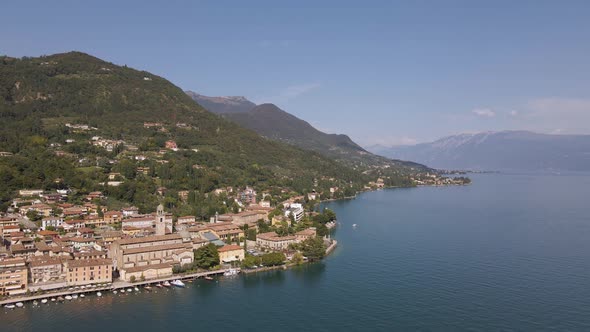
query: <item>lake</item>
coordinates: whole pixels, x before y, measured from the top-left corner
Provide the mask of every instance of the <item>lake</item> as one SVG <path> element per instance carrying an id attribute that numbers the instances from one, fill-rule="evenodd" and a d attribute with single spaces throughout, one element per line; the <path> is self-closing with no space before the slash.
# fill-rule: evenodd
<path id="1" fill-rule="evenodd" d="M 200 331 L 303 331 L 480 330 L 590 330 L 590 175 L 472 174 L 473 185 L 460 187 L 429 187 L 384 190 L 366 193 L 353 200 L 329 202 L 323 205 L 336 211 L 340 223 L 333 236 L 340 242 L 336 251 L 322 262 L 284 271 L 276 271 L 188 284 L 188 288 L 127 295 L 90 296 L 67 303 L 11 310 L 0 309 L 0 331 L 27 330 L 93 331 L 118 330 L 141 331 L 175 330 Z"/>

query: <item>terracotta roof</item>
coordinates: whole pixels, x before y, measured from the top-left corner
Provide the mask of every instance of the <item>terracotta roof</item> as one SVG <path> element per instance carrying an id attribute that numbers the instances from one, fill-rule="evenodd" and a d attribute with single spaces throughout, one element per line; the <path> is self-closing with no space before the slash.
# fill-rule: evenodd
<path id="1" fill-rule="evenodd" d="M 114 242 L 119 244 L 122 245 L 132 244 L 145 243 L 161 241 L 169 240 L 182 239 L 182 237 L 178 234 L 167 234 L 169 235 L 150 236 L 146 237 L 134 238 L 123 239 L 116 241 Z"/>
<path id="2" fill-rule="evenodd" d="M 110 259 L 82 259 L 78 260 L 71 260 L 67 261 L 68 268 L 85 267 L 91 266 L 108 265 L 112 265 L 112 260 Z"/>
<path id="3" fill-rule="evenodd" d="M 32 260 L 29 263 L 30 267 L 34 268 L 35 267 L 47 266 L 52 265 L 58 265 L 62 263 L 61 259 L 44 256 L 44 257 L 30 259 Z"/>
<path id="4" fill-rule="evenodd" d="M 54 236 L 58 235 L 58 232 L 47 230 L 41 230 L 37 232 L 38 235 L 45 236 Z"/>
<path id="5" fill-rule="evenodd" d="M 188 249 L 189 249 L 185 243 L 173 243 L 175 244 L 159 245 L 153 246 L 149 246 L 137 248 L 133 248 L 123 249 L 123 254 L 134 254 L 148 252 L 161 251 L 165 250 Z M 193 248 L 191 247 L 190 247 L 191 250 Z"/>
<path id="6" fill-rule="evenodd" d="M 242 250 L 244 249 L 240 246 L 236 245 L 226 245 L 218 249 L 219 252 L 225 252 L 238 250 Z"/>

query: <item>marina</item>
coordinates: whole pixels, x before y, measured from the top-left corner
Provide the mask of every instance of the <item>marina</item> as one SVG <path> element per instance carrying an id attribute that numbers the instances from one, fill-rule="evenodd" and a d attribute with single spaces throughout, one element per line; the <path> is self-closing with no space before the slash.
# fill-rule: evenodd
<path id="1" fill-rule="evenodd" d="M 165 278 L 141 281 L 132 284 L 127 282 L 118 281 L 101 286 L 93 287 L 87 287 L 76 289 L 71 287 L 67 290 L 24 297 L 15 297 L 0 301 L 0 306 L 9 309 L 19 308 L 24 307 L 24 304 L 28 302 L 41 301 L 44 305 L 50 298 L 53 303 L 56 298 L 60 302 L 75 300 L 79 297 L 81 298 L 94 293 L 99 297 L 103 296 L 102 292 L 110 291 L 112 294 L 123 293 L 139 292 L 141 286 L 148 291 L 153 288 L 149 285 L 154 285 L 159 288 L 175 286 L 181 288 L 186 286 L 183 281 L 191 281 L 194 279 L 203 278 L 207 280 L 214 280 L 212 276 L 221 275 L 228 273 L 236 274 L 240 272 L 240 268 L 233 268 L 229 269 L 218 269 L 220 270 L 193 273 L 182 275 L 175 275 Z"/>

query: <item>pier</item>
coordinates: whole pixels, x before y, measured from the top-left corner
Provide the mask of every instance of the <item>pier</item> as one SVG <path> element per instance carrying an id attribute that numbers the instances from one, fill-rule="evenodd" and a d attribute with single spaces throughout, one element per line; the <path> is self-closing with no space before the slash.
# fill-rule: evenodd
<path id="1" fill-rule="evenodd" d="M 174 275 L 163 278 L 153 279 L 132 283 L 124 281 L 115 281 L 107 286 L 72 290 L 62 290 L 55 292 L 49 292 L 42 294 L 26 296 L 12 297 L 6 300 L 0 301 L 0 306 L 4 306 L 8 304 L 14 304 L 18 302 L 30 302 L 30 301 L 62 297 L 69 295 L 80 294 L 85 294 L 118 290 L 135 287 L 161 283 L 166 281 L 181 280 L 189 280 L 216 275 L 221 275 L 230 270 L 231 269 L 219 269 L 221 270 L 208 271 Z M 232 270 L 240 271 L 239 267 Z"/>

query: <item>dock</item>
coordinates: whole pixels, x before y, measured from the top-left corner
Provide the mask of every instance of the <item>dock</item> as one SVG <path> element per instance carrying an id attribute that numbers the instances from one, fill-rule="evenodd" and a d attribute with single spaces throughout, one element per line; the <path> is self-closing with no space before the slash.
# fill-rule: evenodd
<path id="1" fill-rule="evenodd" d="M 219 269 L 221 270 L 208 271 L 173 275 L 163 278 L 140 281 L 133 283 L 122 281 L 114 281 L 108 286 L 71 290 L 63 290 L 55 292 L 49 292 L 42 294 L 26 296 L 11 297 L 0 302 L 0 306 L 4 306 L 8 304 L 14 304 L 18 302 L 30 302 L 30 301 L 62 297 L 69 295 L 80 294 L 86 294 L 100 292 L 104 292 L 124 289 L 161 283 L 166 281 L 181 280 L 189 280 L 216 275 L 222 275 L 231 269 Z M 232 269 L 240 271 L 239 267 Z"/>

